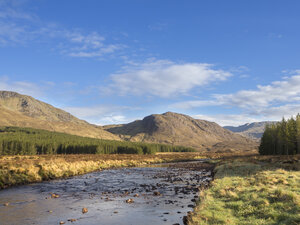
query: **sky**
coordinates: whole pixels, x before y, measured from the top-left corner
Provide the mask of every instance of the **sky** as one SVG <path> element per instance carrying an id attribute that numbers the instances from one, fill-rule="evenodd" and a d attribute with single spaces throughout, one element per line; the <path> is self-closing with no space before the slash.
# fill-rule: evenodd
<path id="1" fill-rule="evenodd" d="M 223 126 L 228 125 L 236 126 L 255 121 L 280 120 L 283 116 L 289 117 L 300 112 L 300 1 L 294 0 L 209 0 L 163 0 L 25 0 L 0 0 L 0 90 L 8 90 L 28 95 L 68 111 L 79 118 L 98 125 L 125 123 L 153 114 L 159 114 L 169 111 L 186 114 L 198 119 L 204 119 L 216 122 Z"/>

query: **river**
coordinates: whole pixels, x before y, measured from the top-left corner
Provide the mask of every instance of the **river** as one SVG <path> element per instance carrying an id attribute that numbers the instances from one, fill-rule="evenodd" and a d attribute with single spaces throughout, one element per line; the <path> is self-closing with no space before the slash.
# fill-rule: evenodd
<path id="1" fill-rule="evenodd" d="M 198 191 L 199 187 L 206 186 L 211 179 L 211 172 L 203 166 L 203 162 L 186 162 L 154 167 L 132 168 L 126 168 L 105 170 L 74 177 L 15 187 L 0 191 L 0 225 L 20 225 L 35 224 L 39 225 L 60 224 L 60 222 L 67 224 L 90 225 L 113 225 L 117 224 L 128 225 L 138 225 L 183 224 L 183 218 L 188 211 L 192 211 L 199 194 Z M 86 208 L 89 212 L 83 213 L 83 208 Z"/>

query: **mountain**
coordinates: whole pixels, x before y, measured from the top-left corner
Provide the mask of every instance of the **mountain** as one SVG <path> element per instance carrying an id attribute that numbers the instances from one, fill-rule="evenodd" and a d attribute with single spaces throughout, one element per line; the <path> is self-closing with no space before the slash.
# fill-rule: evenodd
<path id="1" fill-rule="evenodd" d="M 92 137 L 104 139 L 117 140 L 121 140 L 118 136 L 106 131 L 101 127 L 94 125 L 88 123 L 73 116 L 69 113 L 62 110 L 54 107 L 48 104 L 28 96 L 19 94 L 15 92 L 5 91 L 0 91 L 0 126 L 10 126 L 29 127 L 59 132 L 67 133 L 76 135 L 88 137 Z"/>
<path id="2" fill-rule="evenodd" d="M 277 122 L 273 121 L 264 121 L 262 122 L 247 123 L 245 124 L 237 127 L 231 126 L 224 126 L 224 128 L 236 133 L 237 133 L 243 136 L 254 139 L 259 139 L 261 138 L 267 124 L 273 124 Z"/>
<path id="3" fill-rule="evenodd" d="M 225 129 L 213 122 L 207 122 L 209 121 L 195 119 L 189 116 L 176 113 L 169 112 L 162 114 L 154 114 L 146 117 L 142 120 L 138 120 L 125 125 L 114 125 L 104 126 L 104 129 L 114 134 L 119 135 L 122 139 L 132 141 L 152 142 L 193 147 L 199 150 L 226 151 L 231 152 L 242 150 L 254 150 L 257 146 L 257 142 L 254 141 Z"/>

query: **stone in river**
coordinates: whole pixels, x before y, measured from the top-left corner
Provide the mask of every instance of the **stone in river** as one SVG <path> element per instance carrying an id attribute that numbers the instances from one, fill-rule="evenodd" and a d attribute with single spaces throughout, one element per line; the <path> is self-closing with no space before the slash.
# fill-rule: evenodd
<path id="1" fill-rule="evenodd" d="M 162 194 L 160 192 L 156 191 L 154 191 L 153 194 L 155 196 L 160 196 Z"/>
<path id="2" fill-rule="evenodd" d="M 134 203 L 134 200 L 132 199 L 128 199 L 124 202 L 129 203 Z"/>
<path id="3" fill-rule="evenodd" d="M 51 198 L 59 198 L 60 196 L 58 194 L 52 193 L 51 196 Z"/>
<path id="4" fill-rule="evenodd" d="M 82 212 L 83 214 L 88 212 L 88 209 L 86 208 L 82 208 Z"/>

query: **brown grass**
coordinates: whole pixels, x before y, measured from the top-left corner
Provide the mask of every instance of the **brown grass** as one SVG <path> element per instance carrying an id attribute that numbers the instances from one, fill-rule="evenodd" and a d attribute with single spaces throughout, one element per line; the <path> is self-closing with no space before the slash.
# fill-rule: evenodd
<path id="1" fill-rule="evenodd" d="M 121 167 L 144 166 L 149 164 L 158 163 L 181 161 L 197 159 L 203 157 L 198 153 L 163 153 L 165 154 L 147 155 L 130 155 L 126 154 L 112 155 L 93 155 L 89 154 L 83 155 L 53 155 L 19 156 L 0 156 L 0 188 L 5 188 L 10 186 L 29 183 L 58 178 L 72 176 L 109 168 Z"/>
<path id="2" fill-rule="evenodd" d="M 210 188 L 201 193 L 199 202 L 193 213 L 189 214 L 189 225 L 212 224 L 228 224 L 232 225 L 249 224 L 300 224 L 300 155 L 290 156 L 262 156 L 254 155 L 245 157 L 229 156 L 218 162 L 214 170 L 215 176 Z"/>

